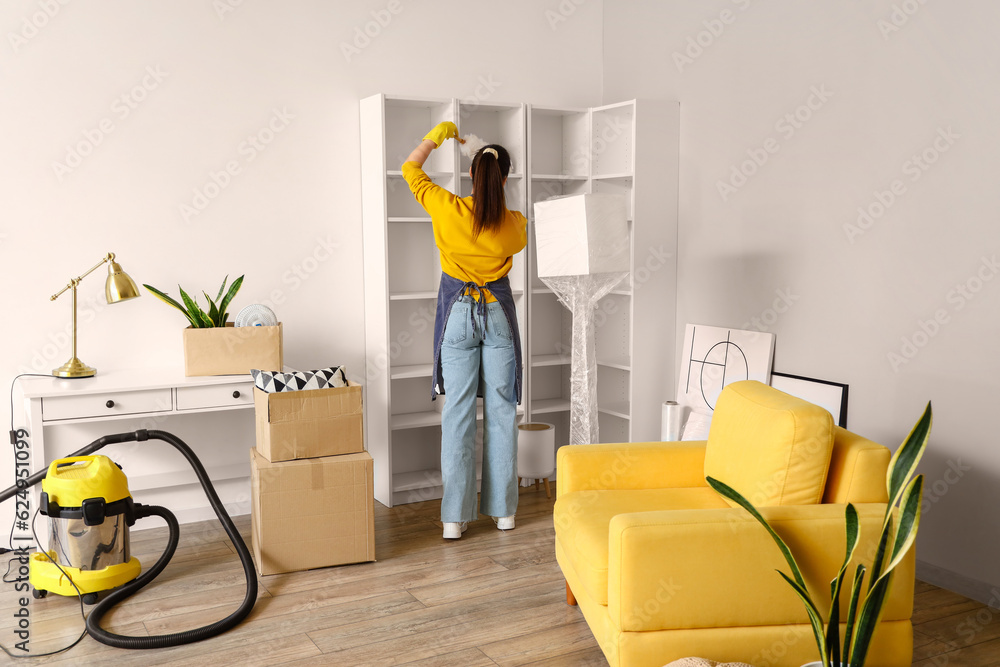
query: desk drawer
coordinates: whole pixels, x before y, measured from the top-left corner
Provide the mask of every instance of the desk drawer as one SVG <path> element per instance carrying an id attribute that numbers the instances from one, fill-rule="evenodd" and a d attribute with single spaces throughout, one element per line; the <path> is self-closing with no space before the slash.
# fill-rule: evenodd
<path id="1" fill-rule="evenodd" d="M 165 389 L 113 392 L 94 394 L 45 397 L 41 399 L 43 421 L 97 418 L 121 415 L 145 413 L 168 412 L 172 410 L 171 389 Z"/>
<path id="2" fill-rule="evenodd" d="M 234 407 L 247 406 L 252 407 L 254 403 L 253 392 L 253 382 L 239 382 L 230 384 L 187 387 L 177 387 L 177 410 L 194 410 L 218 407 Z"/>

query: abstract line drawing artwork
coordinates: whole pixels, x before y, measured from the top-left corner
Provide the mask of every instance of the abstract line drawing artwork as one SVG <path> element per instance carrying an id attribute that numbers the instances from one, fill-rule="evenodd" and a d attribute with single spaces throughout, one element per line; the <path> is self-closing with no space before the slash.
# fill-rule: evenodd
<path id="1" fill-rule="evenodd" d="M 686 326 L 678 383 L 678 403 L 687 407 L 682 440 L 699 440 L 707 438 L 712 413 L 722 389 L 729 383 L 744 380 L 757 380 L 769 385 L 775 337 L 769 333 L 691 324 Z"/>

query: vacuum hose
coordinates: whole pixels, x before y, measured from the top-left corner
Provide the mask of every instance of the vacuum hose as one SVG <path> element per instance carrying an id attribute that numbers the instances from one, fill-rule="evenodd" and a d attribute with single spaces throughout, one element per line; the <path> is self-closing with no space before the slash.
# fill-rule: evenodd
<path id="1" fill-rule="evenodd" d="M 94 607 L 87 619 L 87 630 L 97 641 L 114 647 L 133 649 L 163 648 L 196 642 L 218 635 L 236 626 L 250 613 L 256 601 L 258 590 L 258 584 L 251 555 L 243 539 L 218 496 L 204 467 L 189 446 L 176 436 L 166 431 L 152 430 L 140 430 L 133 432 L 103 436 L 69 456 L 81 456 L 90 454 L 109 444 L 155 439 L 167 442 L 184 455 L 194 470 L 212 507 L 237 551 L 243 567 L 247 585 L 245 598 L 236 611 L 219 621 L 196 629 L 164 635 L 131 637 L 114 634 L 100 627 L 101 618 L 117 604 L 138 591 L 155 578 L 166 566 L 176 550 L 179 538 L 179 525 L 173 514 L 163 507 L 138 505 L 138 517 L 159 516 L 167 521 L 169 532 L 168 543 L 162 555 L 152 567 L 134 580 L 116 589 Z M 43 470 L 25 480 L 25 486 L 33 486 L 44 478 L 47 471 Z M 0 502 L 12 497 L 20 488 L 15 485 L 0 494 Z"/>

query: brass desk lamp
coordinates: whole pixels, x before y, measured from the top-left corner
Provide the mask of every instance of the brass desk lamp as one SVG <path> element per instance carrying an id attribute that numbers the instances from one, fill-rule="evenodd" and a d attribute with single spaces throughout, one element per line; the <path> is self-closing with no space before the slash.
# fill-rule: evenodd
<path id="1" fill-rule="evenodd" d="M 115 260 L 115 253 L 109 253 L 100 262 L 78 277 L 72 279 L 67 286 L 52 296 L 50 300 L 54 301 L 68 289 L 72 289 L 72 356 L 70 360 L 51 372 L 55 377 L 72 378 L 92 377 L 97 373 L 96 369 L 85 364 L 77 357 L 77 285 L 89 274 L 105 263 L 110 263 L 108 276 L 106 280 L 105 293 L 107 303 L 111 304 L 141 296 L 135 282 L 126 274 Z"/>

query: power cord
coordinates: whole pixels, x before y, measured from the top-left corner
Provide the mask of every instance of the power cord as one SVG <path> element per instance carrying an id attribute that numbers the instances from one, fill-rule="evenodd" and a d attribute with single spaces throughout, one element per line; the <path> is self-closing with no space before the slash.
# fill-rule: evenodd
<path id="1" fill-rule="evenodd" d="M 15 376 L 11 382 L 10 391 L 10 443 L 12 447 L 16 446 L 22 430 L 26 436 L 28 432 L 22 429 L 16 430 L 14 427 L 14 407 L 13 403 L 14 387 L 18 379 L 25 376 L 40 377 L 54 377 L 50 374 L 30 373 L 22 373 Z M 15 551 L 12 544 L 13 538 L 13 534 L 16 522 L 12 522 L 8 542 L 8 548 L 0 547 L 0 555 Z M 17 451 L 15 447 L 14 451 L 14 468 L 16 476 L 17 463 L 16 454 Z"/>
<path id="2" fill-rule="evenodd" d="M 53 377 L 49 374 L 31 373 L 20 373 L 13 378 L 10 389 L 10 442 L 13 448 L 14 455 L 15 485 L 17 480 L 16 473 L 17 467 L 16 446 L 19 439 L 29 435 L 25 429 L 14 429 L 14 387 L 18 379 L 25 376 L 42 377 Z M 13 653 L 0 643 L 0 648 L 9 656 L 13 658 L 34 658 L 54 655 L 65 652 L 80 643 L 87 634 L 86 626 L 81 635 L 72 643 L 66 647 L 42 654 L 34 654 L 30 653 L 18 654 Z M 71 584 L 77 593 L 81 617 L 86 624 L 86 615 L 83 602 L 83 594 L 62 567 L 51 558 L 46 551 L 45 556 L 55 565 Z M 0 554 L 15 553 L 12 543 L 16 520 L 11 525 L 8 542 L 9 548 L 0 547 Z M 12 564 L 22 555 L 20 554 L 9 560 L 6 572 L 1 579 L 5 583 L 17 583 L 17 580 L 8 580 Z M 35 524 L 40 508 L 36 509 L 31 521 L 31 529 L 36 545 L 40 543 Z"/>
<path id="3" fill-rule="evenodd" d="M 19 654 L 12 653 L 9 649 L 2 645 L 0 647 L 6 654 L 12 658 L 35 658 L 55 655 L 66 651 L 74 647 L 81 642 L 88 632 L 85 626 L 83 631 L 79 637 L 72 643 L 65 647 L 50 652 L 38 654 L 29 653 Z M 87 616 L 85 612 L 82 593 L 77 586 L 61 566 L 46 552 L 42 552 L 59 570 L 62 574 L 69 582 L 77 593 L 81 617 L 86 625 Z M 40 543 L 39 542 L 35 524 L 40 508 L 36 509 L 31 521 L 31 528 L 36 544 Z M 12 558 L 8 565 L 7 571 L 10 572 L 10 562 L 13 562 L 14 558 Z M 4 581 L 7 581 L 5 574 Z"/>

